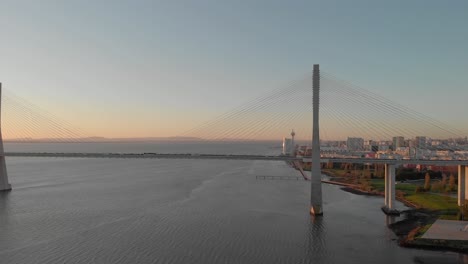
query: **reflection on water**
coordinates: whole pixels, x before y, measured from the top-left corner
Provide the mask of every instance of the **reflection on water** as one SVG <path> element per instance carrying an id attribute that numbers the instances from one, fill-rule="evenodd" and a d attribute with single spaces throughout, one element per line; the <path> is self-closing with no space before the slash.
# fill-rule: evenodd
<path id="1" fill-rule="evenodd" d="M 384 215 L 380 208 L 384 198 L 360 196 L 342 191 L 337 186 L 323 185 L 325 216 L 313 218 L 308 214 L 310 185 L 305 181 L 264 181 L 256 179 L 256 175 L 292 176 L 296 173 L 282 162 L 249 161 L 155 160 L 68 159 L 53 158 L 8 158 L 8 170 L 15 190 L 0 197 L 0 263 L 234 263 L 466 263 L 467 255 L 400 248 L 394 240 L 396 236 L 386 226 L 396 220 Z"/>
<path id="2" fill-rule="evenodd" d="M 396 216 L 386 215 L 384 215 L 385 219 L 386 226 L 390 226 L 390 225 L 395 223 L 397 218 Z"/>
<path id="3" fill-rule="evenodd" d="M 9 217 L 8 217 L 10 209 L 9 192 L 0 192 L 0 224 L 1 226 L 5 226 L 9 224 L 8 223 Z"/>
<path id="4" fill-rule="evenodd" d="M 327 247 L 326 240 L 323 234 L 324 229 L 323 222 L 324 220 L 322 216 L 316 217 L 312 215 L 307 234 L 308 242 L 307 248 L 308 250 L 306 259 L 310 260 L 310 262 L 315 263 L 326 263 L 327 259 L 326 257 L 327 253 Z"/>
<path id="5" fill-rule="evenodd" d="M 450 264 L 455 263 L 459 264 L 468 263 L 468 256 L 463 254 L 459 254 L 457 259 L 447 259 L 446 257 L 434 256 L 416 256 L 412 259 L 414 263 L 429 264 Z"/>

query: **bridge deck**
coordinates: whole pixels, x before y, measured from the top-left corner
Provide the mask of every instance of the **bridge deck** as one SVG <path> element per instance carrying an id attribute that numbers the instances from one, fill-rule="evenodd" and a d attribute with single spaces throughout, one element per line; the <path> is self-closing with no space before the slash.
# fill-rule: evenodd
<path id="1" fill-rule="evenodd" d="M 309 162 L 311 161 L 310 157 L 271 156 L 263 155 L 228 155 L 206 154 L 169 154 L 147 153 L 56 153 L 34 152 L 6 152 L 0 156 L 17 157 L 53 157 L 76 158 L 133 158 L 156 159 L 208 159 L 231 160 L 254 160 L 277 161 L 299 161 Z M 375 163 L 382 164 L 394 164 L 398 165 L 405 164 L 410 164 L 433 165 L 445 166 L 468 165 L 468 160 L 426 160 L 404 159 L 400 160 L 390 159 L 351 158 L 326 158 L 322 157 L 321 160 L 322 163 L 332 162 L 343 163 L 371 164 Z"/>

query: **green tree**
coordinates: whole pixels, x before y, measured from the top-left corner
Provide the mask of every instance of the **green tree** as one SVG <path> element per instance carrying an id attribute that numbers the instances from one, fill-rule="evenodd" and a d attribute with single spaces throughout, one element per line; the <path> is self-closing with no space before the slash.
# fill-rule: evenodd
<path id="1" fill-rule="evenodd" d="M 442 179 L 441 183 L 444 187 L 447 183 L 447 178 L 446 174 L 442 174 Z"/>
<path id="2" fill-rule="evenodd" d="M 452 191 L 456 190 L 455 178 L 453 174 L 450 174 L 449 179 L 449 187 L 450 191 Z"/>
<path id="3" fill-rule="evenodd" d="M 427 192 L 428 191 L 431 189 L 431 182 L 430 175 L 431 174 L 427 173 L 425 175 L 425 181 L 424 188 Z"/>

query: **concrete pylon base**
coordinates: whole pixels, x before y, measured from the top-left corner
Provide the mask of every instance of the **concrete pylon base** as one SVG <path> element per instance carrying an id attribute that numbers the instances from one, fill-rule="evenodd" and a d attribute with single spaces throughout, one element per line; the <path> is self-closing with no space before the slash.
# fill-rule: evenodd
<path id="1" fill-rule="evenodd" d="M 381 208 L 383 212 L 387 215 L 394 215 L 399 216 L 400 214 L 400 212 L 398 210 L 394 209 L 390 209 L 390 208 L 386 206 L 382 206 Z"/>
<path id="2" fill-rule="evenodd" d="M 7 184 L 7 186 L 0 186 L 0 192 L 4 192 L 11 191 L 12 189 L 11 184 Z"/>
<path id="3" fill-rule="evenodd" d="M 9 184 L 6 166 L 6 162 L 4 154 L 3 140 L 1 130 L 1 104 L 2 100 L 1 99 L 2 89 L 2 85 L 0 82 L 0 191 L 9 191 L 12 189 L 11 184 Z"/>
<path id="4" fill-rule="evenodd" d="M 321 206 L 311 206 L 310 209 L 310 214 L 315 216 L 319 216 L 323 215 L 323 211 Z"/>
<path id="5" fill-rule="evenodd" d="M 8 176 L 7 174 L 5 157 L 4 156 L 0 156 L 0 191 L 9 191 L 13 188 L 12 187 L 8 180 Z M 3 153 L 3 146 L 1 140 L 1 131 L 0 134 L 0 153 L 4 154 Z"/>

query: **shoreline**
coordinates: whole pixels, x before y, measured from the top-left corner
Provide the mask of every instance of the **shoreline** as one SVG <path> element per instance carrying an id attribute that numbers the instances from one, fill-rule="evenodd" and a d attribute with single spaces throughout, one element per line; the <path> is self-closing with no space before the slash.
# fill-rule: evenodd
<path id="1" fill-rule="evenodd" d="M 427 229 L 431 225 L 438 219 L 442 212 L 423 208 L 407 200 L 402 197 L 399 196 L 395 197 L 397 201 L 401 202 L 410 209 L 399 212 L 404 215 L 404 219 L 388 225 L 388 228 L 390 228 L 398 238 L 398 243 L 401 247 L 422 249 L 436 251 L 449 251 L 466 254 L 468 251 L 468 241 L 458 240 L 444 240 L 426 239 L 421 237 Z M 327 171 L 321 173 L 330 177 L 330 180 L 322 180 L 322 183 L 337 185 L 341 186 L 341 190 L 358 195 L 377 196 L 385 196 L 383 192 L 363 190 L 359 185 L 342 182 L 338 180 L 344 178 Z"/>
<path id="2" fill-rule="evenodd" d="M 339 179 L 340 179 L 344 178 L 327 171 L 322 171 L 322 174 L 324 174 L 330 177 L 330 180 L 322 180 L 323 183 L 345 186 L 346 187 L 341 188 L 342 190 L 359 195 L 380 196 L 384 198 L 385 194 L 384 192 L 372 191 L 363 190 L 360 186 L 355 184 L 351 184 L 339 181 Z M 400 202 L 404 204 L 405 206 L 410 207 L 416 209 L 420 209 L 421 207 L 419 205 L 415 204 L 401 196 L 395 196 L 395 199 Z"/>

